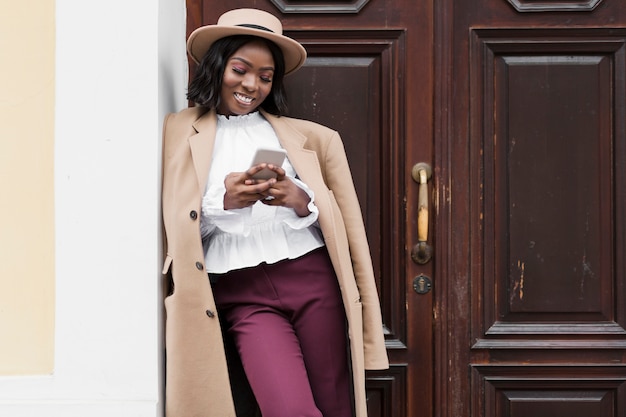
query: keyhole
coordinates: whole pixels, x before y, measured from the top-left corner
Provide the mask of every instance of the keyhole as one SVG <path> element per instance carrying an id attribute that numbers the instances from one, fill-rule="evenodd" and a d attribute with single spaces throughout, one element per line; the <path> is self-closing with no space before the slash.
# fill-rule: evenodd
<path id="1" fill-rule="evenodd" d="M 426 276 L 422 274 L 421 274 L 413 279 L 413 288 L 416 293 L 420 294 L 424 294 L 428 293 L 431 289 L 432 287 L 432 283 L 429 277 Z"/>

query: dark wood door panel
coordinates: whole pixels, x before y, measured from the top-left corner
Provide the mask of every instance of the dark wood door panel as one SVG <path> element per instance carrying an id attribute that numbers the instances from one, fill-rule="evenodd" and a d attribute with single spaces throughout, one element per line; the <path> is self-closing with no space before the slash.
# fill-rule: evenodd
<path id="1" fill-rule="evenodd" d="M 476 105 L 470 109 L 472 120 L 479 121 L 472 132 L 474 142 L 472 191 L 475 228 L 485 230 L 478 239 L 481 249 L 474 259 L 482 265 L 475 279 L 477 288 L 482 288 L 481 297 L 474 298 L 476 312 L 483 310 L 482 323 L 476 322 L 474 332 L 477 338 L 510 334 L 532 334 L 538 337 L 601 335 L 621 336 L 626 347 L 626 318 L 624 314 L 626 278 L 624 274 L 623 217 L 624 203 L 621 190 L 626 187 L 626 179 L 620 167 L 624 159 L 624 123 L 619 121 L 626 105 L 626 92 L 623 79 L 612 75 L 626 73 L 624 56 L 626 31 L 604 30 L 522 30 L 477 30 L 472 33 L 472 67 Z"/>
<path id="2" fill-rule="evenodd" d="M 391 417 L 407 415 L 407 378 L 409 374 L 407 365 L 391 365 L 390 370 L 384 371 L 374 371 L 368 372 L 367 379 L 367 404 L 369 417 L 378 417 L 389 416 Z"/>
<path id="3" fill-rule="evenodd" d="M 626 411 L 626 380 L 623 367 L 599 366 L 561 366 L 532 366 L 528 368 L 511 366 L 475 366 L 472 370 L 472 378 L 475 392 L 481 392 L 480 397 L 476 397 L 473 407 L 475 415 L 490 417 L 552 417 L 556 416 L 579 417 L 607 417 L 622 416 Z"/>

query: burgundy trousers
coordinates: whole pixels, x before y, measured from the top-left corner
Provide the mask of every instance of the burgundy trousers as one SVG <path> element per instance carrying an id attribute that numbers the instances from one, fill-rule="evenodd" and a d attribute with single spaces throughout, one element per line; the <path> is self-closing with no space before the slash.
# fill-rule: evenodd
<path id="1" fill-rule="evenodd" d="M 352 417 L 351 377 L 348 358 L 346 318 L 336 277 L 325 248 L 320 248 L 294 260 L 286 260 L 273 264 L 265 264 L 221 274 L 213 285 L 214 296 L 227 331 L 234 340 L 249 382 L 264 417 Z"/>

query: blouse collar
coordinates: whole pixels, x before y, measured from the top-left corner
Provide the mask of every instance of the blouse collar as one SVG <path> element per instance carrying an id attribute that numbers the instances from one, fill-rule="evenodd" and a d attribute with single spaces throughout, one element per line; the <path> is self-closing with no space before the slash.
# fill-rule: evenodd
<path id="1" fill-rule="evenodd" d="M 225 127 L 232 127 L 249 126 L 254 125 L 260 122 L 264 121 L 263 117 L 258 110 L 250 113 L 242 115 L 232 115 L 228 116 L 217 114 L 218 125 Z"/>

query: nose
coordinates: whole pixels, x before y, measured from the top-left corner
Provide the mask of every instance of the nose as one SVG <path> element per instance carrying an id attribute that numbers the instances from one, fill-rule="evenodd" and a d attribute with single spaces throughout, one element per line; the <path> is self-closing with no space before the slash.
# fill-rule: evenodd
<path id="1" fill-rule="evenodd" d="M 242 85 L 246 90 L 251 91 L 255 91 L 257 86 L 257 81 L 256 76 L 255 76 L 251 74 L 246 74 L 242 81 Z"/>

